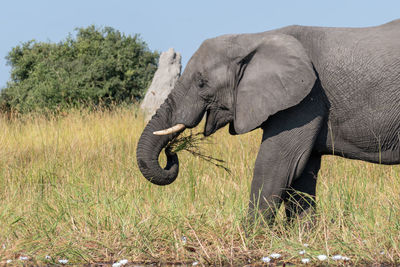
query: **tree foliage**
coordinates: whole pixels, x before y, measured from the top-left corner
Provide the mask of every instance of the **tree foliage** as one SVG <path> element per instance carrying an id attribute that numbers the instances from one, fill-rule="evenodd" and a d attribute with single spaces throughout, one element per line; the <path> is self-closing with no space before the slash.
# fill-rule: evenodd
<path id="1" fill-rule="evenodd" d="M 23 113 L 40 110 L 56 110 L 84 104 L 94 105 L 98 104 L 123 103 L 134 101 L 144 96 L 144 92 L 150 83 L 157 67 L 158 53 L 150 51 L 146 44 L 138 35 L 132 36 L 127 36 L 110 27 L 100 28 L 90 26 L 86 28 L 80 28 L 76 30 L 76 36 L 69 35 L 65 40 L 58 43 L 52 43 L 29 41 L 13 48 L 6 58 L 8 63 L 11 67 L 11 80 L 2 91 L 0 96 L 1 108 L 10 109 Z"/>

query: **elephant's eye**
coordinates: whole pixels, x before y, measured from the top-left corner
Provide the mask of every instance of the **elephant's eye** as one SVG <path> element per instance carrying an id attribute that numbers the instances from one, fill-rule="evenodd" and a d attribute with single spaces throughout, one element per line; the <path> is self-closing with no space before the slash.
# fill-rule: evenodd
<path id="1" fill-rule="evenodd" d="M 207 79 L 205 79 L 203 74 L 199 72 L 198 74 L 197 72 L 197 76 L 196 78 L 197 82 L 197 86 L 200 88 L 202 88 L 206 86 L 207 84 Z"/>
<path id="2" fill-rule="evenodd" d="M 206 84 L 206 80 L 202 78 L 200 78 L 198 82 L 198 86 L 201 88 L 203 88 Z"/>

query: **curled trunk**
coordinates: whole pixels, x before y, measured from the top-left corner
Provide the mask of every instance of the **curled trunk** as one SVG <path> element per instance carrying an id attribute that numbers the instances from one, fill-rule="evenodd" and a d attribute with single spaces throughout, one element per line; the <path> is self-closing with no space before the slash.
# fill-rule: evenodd
<path id="1" fill-rule="evenodd" d="M 171 127 L 171 120 L 170 101 L 167 100 L 160 108 L 155 115 L 154 115 L 145 128 L 139 140 L 137 148 L 137 162 L 140 170 L 145 178 L 151 182 L 158 185 L 167 185 L 173 182 L 177 177 L 179 170 L 179 163 L 177 155 L 167 149 L 165 151 L 167 158 L 167 164 L 163 169 L 159 163 L 159 155 L 161 151 L 168 143 L 171 140 L 179 134 L 179 132 L 171 134 L 159 136 L 160 135 L 154 135 L 153 132 Z"/>

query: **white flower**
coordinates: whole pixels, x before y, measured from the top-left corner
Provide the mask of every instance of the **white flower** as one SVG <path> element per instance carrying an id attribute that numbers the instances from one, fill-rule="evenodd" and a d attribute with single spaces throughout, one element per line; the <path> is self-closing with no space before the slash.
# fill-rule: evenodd
<path id="1" fill-rule="evenodd" d="M 20 255 L 19 260 L 24 261 L 29 259 L 29 258 L 25 256 L 21 256 Z"/>
<path id="2" fill-rule="evenodd" d="M 300 252 L 299 250 L 299 255 L 304 255 L 305 254 L 305 250 L 301 250 Z"/>
<path id="3" fill-rule="evenodd" d="M 66 259 L 61 259 L 57 261 L 61 264 L 67 264 L 68 262 L 68 260 Z"/>
<path id="4" fill-rule="evenodd" d="M 51 258 L 48 254 L 47 256 L 46 254 L 45 259 L 50 260 Z"/>
<path id="5" fill-rule="evenodd" d="M 385 251 L 381 251 L 380 254 L 383 255 L 385 254 Z"/>
<path id="6" fill-rule="evenodd" d="M 317 258 L 321 261 L 325 261 L 327 258 L 327 256 L 322 254 L 320 255 L 318 255 Z"/>
<path id="7" fill-rule="evenodd" d="M 305 247 L 309 247 L 309 244 L 306 243 L 302 245 Z"/>
<path id="8" fill-rule="evenodd" d="M 281 254 L 277 253 L 273 253 L 269 256 L 274 259 L 279 259 L 281 256 Z"/>
<path id="9" fill-rule="evenodd" d="M 192 266 L 195 266 L 199 264 L 200 263 L 196 261 L 192 263 Z"/>
<path id="10" fill-rule="evenodd" d="M 304 264 L 306 264 L 310 262 L 310 259 L 308 258 L 305 258 L 301 259 L 301 262 Z"/>
<path id="11" fill-rule="evenodd" d="M 268 257 L 262 257 L 261 261 L 265 263 L 268 263 L 272 260 Z"/>
<path id="12" fill-rule="evenodd" d="M 340 255 L 336 255 L 332 256 L 332 259 L 336 261 L 338 260 L 342 260 L 344 258 Z"/>
<path id="13" fill-rule="evenodd" d="M 187 238 L 184 236 L 182 236 L 181 239 L 183 245 L 186 245 L 187 241 Z"/>
<path id="14" fill-rule="evenodd" d="M 344 256 L 341 258 L 345 261 L 350 261 L 350 258 L 346 256 Z"/>
<path id="15" fill-rule="evenodd" d="M 13 261 L 9 259 L 9 260 L 6 261 L 7 264 L 11 263 Z"/>
<path id="16" fill-rule="evenodd" d="M 119 267 L 127 264 L 128 262 L 128 260 L 127 259 L 123 259 L 113 264 L 112 267 Z"/>
<path id="17" fill-rule="evenodd" d="M 124 259 L 122 260 L 121 260 L 118 262 L 122 265 L 126 265 L 128 262 L 128 260 Z"/>

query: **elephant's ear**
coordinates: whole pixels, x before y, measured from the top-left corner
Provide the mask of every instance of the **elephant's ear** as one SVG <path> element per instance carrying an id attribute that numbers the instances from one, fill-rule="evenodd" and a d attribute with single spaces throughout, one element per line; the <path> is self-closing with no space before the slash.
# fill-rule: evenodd
<path id="1" fill-rule="evenodd" d="M 246 55 L 241 58 L 238 62 L 235 109 L 234 126 L 235 132 L 238 134 L 246 133 L 258 127 L 272 115 L 280 111 L 293 106 L 301 102 L 310 92 L 316 80 L 316 76 L 311 61 L 301 43 L 291 36 L 280 34 L 272 34 L 264 37 L 262 41 L 245 53 Z"/>

